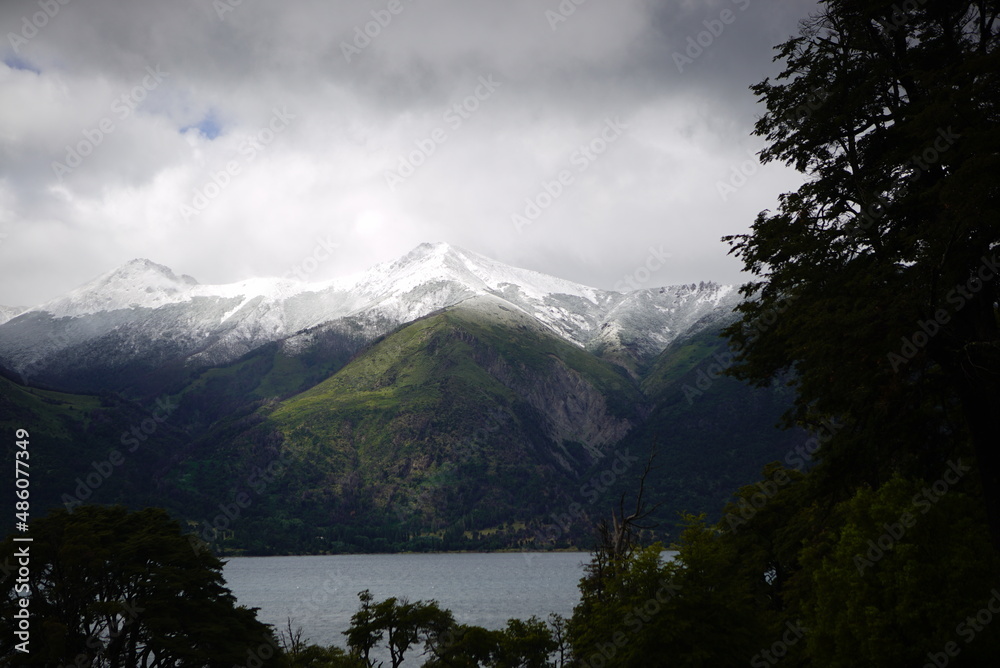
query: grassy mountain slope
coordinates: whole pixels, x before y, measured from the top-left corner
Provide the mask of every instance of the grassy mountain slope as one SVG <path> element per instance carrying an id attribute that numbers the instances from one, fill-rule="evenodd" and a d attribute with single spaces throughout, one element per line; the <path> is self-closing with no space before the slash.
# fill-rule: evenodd
<path id="1" fill-rule="evenodd" d="M 265 514 L 324 528 L 327 542 L 336 542 L 340 525 L 354 526 L 351 541 L 358 545 L 403 535 L 435 534 L 444 530 L 495 533 L 499 527 L 521 523 L 565 502 L 568 486 L 579 484 L 580 475 L 639 420 L 642 396 L 627 375 L 536 326 L 530 319 L 486 301 L 469 307 L 452 309 L 421 319 L 378 341 L 333 376 L 309 390 L 261 411 L 265 422 L 248 423 L 245 432 L 218 437 L 213 459 L 232 470 L 229 480 L 248 481 L 253 467 L 232 468 L 232 461 L 248 461 L 247 450 L 258 446 L 276 458 L 278 450 L 267 445 L 279 441 L 292 458 L 288 468 L 258 500 Z M 210 465 L 203 480 L 187 479 L 191 489 L 204 489 Z M 224 494 L 238 495 L 238 484 Z M 259 534 L 252 526 L 243 532 Z"/>
<path id="2" fill-rule="evenodd" d="M 622 491 L 633 491 L 647 455 L 655 446 L 657 467 L 647 480 L 651 499 L 662 504 L 659 516 L 669 534 L 680 511 L 718 513 L 731 490 L 756 478 L 763 463 L 777 459 L 805 437 L 773 428 L 790 399 L 780 388 L 756 389 L 717 374 L 727 362 L 725 343 L 712 331 L 676 342 L 656 358 L 637 381 L 619 366 L 555 337 L 529 316 L 487 297 L 426 316 L 366 346 L 342 332 L 312 331 L 294 356 L 281 344 L 265 346 L 228 365 L 190 373 L 185 381 L 161 388 L 166 414 L 150 399 L 139 405 L 110 394 L 94 397 L 30 389 L 0 378 L 0 424 L 9 429 L 24 427 L 31 432 L 38 501 L 53 505 L 82 489 L 90 502 L 163 505 L 222 547 L 259 553 L 567 546 L 588 546 L 594 523 L 616 506 Z M 114 449 L 124 458 L 106 477 L 98 474 Z"/>
<path id="3" fill-rule="evenodd" d="M 366 342 L 360 334 L 322 327 L 300 333 L 299 338 L 308 342 L 294 355 L 279 343 L 266 344 L 237 360 L 226 365 L 189 371 L 183 380 L 159 387 L 159 392 L 178 404 L 177 419 L 195 432 L 207 429 L 221 420 L 231 419 L 233 415 L 245 413 L 248 407 L 255 407 L 264 401 L 287 398 L 312 387 L 343 367 Z"/>
<path id="4" fill-rule="evenodd" d="M 76 395 L 24 387 L 8 377 L 0 376 L 0 431 L 5 434 L 3 450 L 9 462 L 14 460 L 14 434 L 18 428 L 29 432 L 30 503 L 32 516 L 39 516 L 48 509 L 78 500 L 105 503 L 126 503 L 134 507 L 149 504 L 181 507 L 171 503 L 163 484 L 163 477 L 173 464 L 173 455 L 183 450 L 185 435 L 171 421 L 169 405 L 143 407 L 115 396 Z"/>
<path id="5" fill-rule="evenodd" d="M 758 478 L 762 467 L 769 462 L 783 459 L 787 453 L 808 439 L 802 430 L 781 430 L 777 426 L 793 398 L 791 390 L 780 383 L 767 388 L 756 388 L 721 374 L 731 364 L 732 354 L 716 329 L 706 331 L 674 342 L 654 360 L 642 381 L 641 388 L 654 409 L 642 426 L 626 439 L 627 444 L 643 456 L 656 451 L 656 469 L 650 478 L 650 504 L 661 504 L 657 517 L 666 529 L 675 531 L 679 512 L 705 513 L 715 519 L 734 490 Z"/>

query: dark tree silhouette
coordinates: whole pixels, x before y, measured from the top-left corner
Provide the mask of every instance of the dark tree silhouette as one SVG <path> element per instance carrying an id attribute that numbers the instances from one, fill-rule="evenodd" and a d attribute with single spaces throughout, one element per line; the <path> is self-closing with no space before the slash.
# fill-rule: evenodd
<path id="1" fill-rule="evenodd" d="M 725 238 L 757 279 L 743 286 L 742 319 L 726 331 L 742 354 L 732 373 L 764 385 L 781 370 L 794 369 L 799 397 L 793 419 L 814 427 L 823 416 L 843 417 L 847 426 L 819 451 L 830 485 L 881 484 L 893 470 L 926 478 L 940 476 L 950 458 L 975 453 L 994 543 L 1000 547 L 1000 450 L 997 446 L 995 416 L 1000 414 L 1000 204 L 1000 25 L 996 0 L 899 3 L 894 0 L 825 0 L 818 15 L 802 23 L 800 35 L 777 47 L 784 72 L 751 88 L 767 107 L 754 132 L 769 141 L 761 160 L 786 162 L 808 177 L 802 188 L 781 196 L 779 210 L 761 212 L 749 234 Z"/>
<path id="2" fill-rule="evenodd" d="M 31 523 L 31 543 L 4 542 L 5 558 L 29 545 L 30 641 L 27 654 L 16 651 L 11 633 L 4 633 L 0 641 L 0 662 L 6 665 L 119 667 L 228 666 L 246 664 L 253 655 L 265 666 L 271 665 L 280 655 L 269 627 L 256 619 L 256 611 L 239 606 L 221 578 L 222 562 L 207 550 L 194 549 L 178 524 L 159 508 L 130 512 L 122 507 L 82 506 L 71 513 L 61 509 Z M 22 590 L 16 590 L 17 567 L 3 575 L 2 615 L 12 620 Z"/>

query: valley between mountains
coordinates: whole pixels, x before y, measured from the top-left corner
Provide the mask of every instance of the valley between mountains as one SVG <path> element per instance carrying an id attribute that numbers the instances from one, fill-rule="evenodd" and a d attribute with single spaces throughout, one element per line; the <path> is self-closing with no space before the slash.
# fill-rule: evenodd
<path id="1" fill-rule="evenodd" d="M 595 524 L 631 495 L 652 453 L 656 453 L 647 482 L 648 502 L 657 505 L 655 537 L 676 538 L 682 511 L 717 516 L 733 490 L 756 479 L 765 463 L 783 459 L 806 440 L 804 433 L 776 428 L 793 395 L 783 384 L 758 389 L 719 374 L 732 358 L 720 332 L 740 298 L 733 287 L 704 283 L 616 292 L 604 291 L 507 265 L 451 245 L 423 244 L 399 259 L 349 277 L 317 284 L 279 277 L 212 287 L 147 260 L 133 261 L 58 299 L 29 309 L 0 308 L 0 424 L 30 431 L 35 509 L 89 503 L 163 506 L 222 552 L 257 554 L 434 550 L 590 548 Z"/>

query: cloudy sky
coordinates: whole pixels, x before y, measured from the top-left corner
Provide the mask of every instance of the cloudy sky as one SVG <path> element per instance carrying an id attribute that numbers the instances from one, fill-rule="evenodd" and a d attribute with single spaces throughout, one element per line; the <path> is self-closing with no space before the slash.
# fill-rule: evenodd
<path id="1" fill-rule="evenodd" d="M 423 241 L 446 241 L 503 261 L 609 289 L 657 254 L 671 257 L 647 279 L 652 286 L 706 280 L 737 282 L 745 278 L 719 237 L 747 230 L 759 210 L 774 206 L 778 194 L 798 187 L 800 176 L 780 165 L 759 166 L 751 155 L 764 145 L 749 133 L 761 112 L 747 86 L 775 73 L 772 47 L 796 32 L 798 21 L 816 9 L 810 0 L 398 0 L 287 1 L 243 0 L 2 0 L 0 15 L 0 304 L 34 306 L 136 257 L 145 257 L 210 284 L 308 269 L 310 279 L 332 279 L 399 256 Z"/>

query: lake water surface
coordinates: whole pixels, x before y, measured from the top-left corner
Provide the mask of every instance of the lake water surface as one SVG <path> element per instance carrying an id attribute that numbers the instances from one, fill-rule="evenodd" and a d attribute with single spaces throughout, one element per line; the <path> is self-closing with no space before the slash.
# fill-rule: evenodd
<path id="1" fill-rule="evenodd" d="M 222 573 L 240 605 L 259 608 L 258 619 L 284 630 L 288 616 L 311 644 L 347 646 L 343 634 L 359 604 L 357 593 L 369 588 L 377 601 L 393 596 L 413 601 L 434 599 L 453 613 L 457 622 L 495 629 L 503 627 L 509 618 L 547 617 L 552 611 L 568 618 L 579 599 L 578 584 L 590 555 L 586 553 L 479 553 L 475 554 L 430 554 L 354 555 L 230 558 Z"/>

